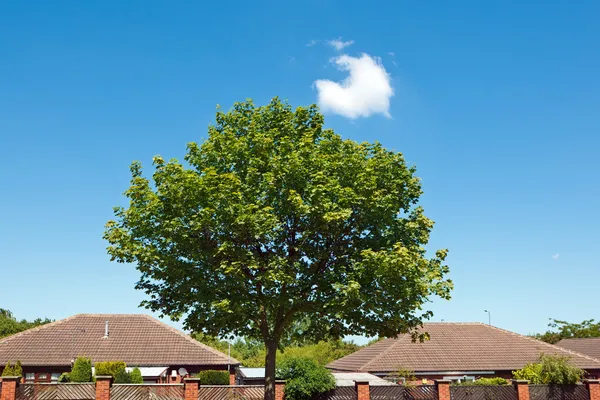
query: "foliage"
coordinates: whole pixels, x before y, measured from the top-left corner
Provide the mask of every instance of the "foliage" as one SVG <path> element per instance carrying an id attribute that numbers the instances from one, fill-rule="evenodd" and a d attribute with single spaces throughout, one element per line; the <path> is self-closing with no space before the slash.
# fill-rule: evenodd
<path id="1" fill-rule="evenodd" d="M 12 365 L 11 361 L 8 361 L 4 368 L 1 376 L 15 376 L 14 366 Z"/>
<path id="2" fill-rule="evenodd" d="M 498 377 L 494 377 L 496 378 L 480 378 L 476 380 L 472 381 L 468 381 L 459 383 L 456 385 L 465 386 L 491 386 L 506 385 L 509 383 L 506 379 Z"/>
<path id="3" fill-rule="evenodd" d="M 322 393 L 335 388 L 336 384 L 333 376 L 330 371 L 312 360 L 299 358 L 291 358 L 279 364 L 277 370 L 277 377 L 286 380 L 285 391 L 285 398 L 289 400 L 308 400 L 318 393 Z"/>
<path id="4" fill-rule="evenodd" d="M 208 139 L 203 144 L 189 143 L 185 164 L 155 156 L 152 181 L 144 176 L 139 161 L 131 165 L 131 186 L 125 193 L 129 200 L 129 208 L 115 207 L 115 221 L 108 221 L 104 235 L 112 261 L 135 264 L 142 276 L 136 286 L 150 297 L 141 304 L 176 320 L 184 317 L 184 328 L 220 337 L 231 335 L 260 340 L 265 344 L 266 398 L 273 399 L 276 350 L 282 342 L 293 342 L 297 324 L 302 325 L 302 336 L 315 341 L 353 334 L 391 336 L 411 331 L 417 338 L 416 328 L 433 313 L 422 309 L 433 295 L 448 299 L 453 284 L 447 279 L 446 250 L 439 250 L 431 257 L 424 251 L 434 224 L 417 205 L 422 192 L 415 168 L 407 166 L 402 154 L 387 150 L 377 143 L 359 143 L 343 139 L 329 129 L 323 129 L 324 119 L 315 106 L 295 109 L 275 97 L 267 106 L 257 107 L 250 101 L 235 104 L 229 113 L 217 112 L 215 125 L 209 127 Z"/>
<path id="5" fill-rule="evenodd" d="M 522 369 L 517 371 L 513 371 L 513 375 L 514 379 L 527 380 L 532 384 L 574 384 L 581 380 L 584 375 L 584 371 L 571 364 L 568 357 L 553 355 L 542 355 L 537 363 L 529 363 Z"/>
<path id="6" fill-rule="evenodd" d="M 139 368 L 135 367 L 129 374 L 129 379 L 130 383 L 135 384 L 142 384 L 144 383 L 142 373 L 141 375 L 141 371 Z"/>
<path id="7" fill-rule="evenodd" d="M 284 347 L 277 351 L 277 361 L 280 362 L 290 358 L 306 358 L 311 359 L 321 365 L 325 365 L 331 362 L 354 352 L 362 347 L 353 343 L 340 340 L 329 340 L 316 343 L 307 342 L 303 344 L 298 343 Z M 231 357 L 240 361 L 243 366 L 250 367 L 265 367 L 265 344 L 255 340 L 239 338 L 230 345 Z M 227 355 L 229 350 L 228 342 L 202 333 L 194 333 L 192 336 L 197 340 L 222 352 Z"/>
<path id="8" fill-rule="evenodd" d="M 389 374 L 391 375 L 385 378 L 390 380 L 396 383 L 402 384 L 406 386 L 413 386 L 413 384 L 417 379 L 414 373 L 414 371 L 406 369 L 401 369 L 395 373 Z"/>
<path id="9" fill-rule="evenodd" d="M 585 320 L 580 323 L 570 323 L 566 321 L 552 319 L 548 326 L 550 329 L 544 333 L 535 335 L 536 338 L 548 343 L 554 344 L 563 339 L 574 338 L 587 338 L 600 337 L 600 322 L 597 322 L 593 319 Z"/>
<path id="10" fill-rule="evenodd" d="M 229 372 L 220 370 L 203 370 L 205 371 L 200 371 L 197 375 L 198 378 L 200 378 L 200 385 L 229 385 Z"/>
<path id="11" fill-rule="evenodd" d="M 126 366 L 125 362 L 121 361 L 108 361 L 106 362 L 99 362 L 95 363 L 95 372 L 97 376 L 112 376 L 114 383 L 130 383 L 130 377 L 126 370 Z"/>
<path id="12" fill-rule="evenodd" d="M 67 383 L 71 382 L 70 373 L 64 372 L 66 373 L 63 373 L 59 376 L 58 381 L 60 383 Z"/>
<path id="13" fill-rule="evenodd" d="M 70 374 L 70 378 L 71 382 L 75 382 L 79 383 L 84 382 L 92 382 L 92 366 L 91 359 L 86 357 L 77 357 L 73 365 L 72 370 Z"/>
<path id="14" fill-rule="evenodd" d="M 18 360 L 17 360 L 13 368 L 13 372 L 14 376 L 23 376 L 23 371 L 21 362 Z"/>
<path id="15" fill-rule="evenodd" d="M 0 308 L 0 338 L 12 335 L 28 329 L 48 323 L 53 321 L 46 319 L 36 319 L 32 321 L 28 321 L 24 319 L 19 321 L 14 316 L 9 310 L 4 309 Z"/>

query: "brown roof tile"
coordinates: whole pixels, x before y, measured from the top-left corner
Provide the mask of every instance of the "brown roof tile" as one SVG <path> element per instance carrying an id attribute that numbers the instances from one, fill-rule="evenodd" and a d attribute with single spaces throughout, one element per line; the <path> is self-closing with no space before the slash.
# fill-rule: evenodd
<path id="1" fill-rule="evenodd" d="M 402 335 L 395 339 L 384 339 L 354 353 L 328 364 L 328 368 L 339 371 L 392 372 L 407 369 L 416 372 L 451 371 L 503 371 L 520 369 L 527 363 L 536 361 L 541 354 L 559 354 L 571 357 L 571 361 L 580 368 L 589 369 L 600 369 L 600 360 L 577 353 L 502 329 L 479 323 L 425 323 L 422 331 L 430 333 L 431 340 L 421 343 L 412 341 L 410 335 Z"/>
<path id="2" fill-rule="evenodd" d="M 572 339 L 564 339 L 558 342 L 556 345 L 565 349 L 583 354 L 595 358 L 600 359 L 600 338 L 574 338 Z"/>
<path id="3" fill-rule="evenodd" d="M 121 360 L 129 365 L 144 366 L 197 365 L 228 365 L 228 356 L 195 340 L 189 336 L 150 316 L 139 314 L 80 314 L 0 339 L 0 366 L 10 361 L 20 360 L 24 366 L 43 365 L 70 365 L 72 359 L 78 356 L 86 356 L 91 358 L 93 362 Z M 105 339 L 105 321 L 109 322 L 109 337 Z M 230 364 L 240 364 L 237 360 L 231 359 Z"/>

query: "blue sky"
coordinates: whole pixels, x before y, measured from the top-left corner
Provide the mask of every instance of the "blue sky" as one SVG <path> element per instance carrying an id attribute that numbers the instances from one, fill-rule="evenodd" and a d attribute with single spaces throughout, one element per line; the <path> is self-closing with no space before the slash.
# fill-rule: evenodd
<path id="1" fill-rule="evenodd" d="M 277 95 L 299 106 L 321 101 L 328 125 L 345 137 L 360 141 L 380 141 L 387 147 L 403 152 L 408 161 L 417 165 L 425 193 L 421 201 L 429 217 L 436 221 L 430 248 L 447 247 L 455 288 L 451 302 L 433 301 L 434 320 L 487 322 L 487 308 L 495 325 L 522 333 L 543 331 L 550 317 L 577 321 L 597 317 L 597 281 L 600 210 L 599 160 L 600 104 L 599 2 L 589 1 L 463 1 L 443 2 L 381 1 L 228 2 L 104 1 L 38 1 L 2 2 L 0 6 L 0 195 L 0 307 L 11 309 L 17 316 L 61 318 L 80 312 L 135 312 L 143 294 L 132 289 L 139 275 L 134 267 L 109 262 L 102 237 L 103 227 L 128 186 L 130 162 L 140 160 L 148 166 L 153 155 L 183 158 L 186 142 L 203 140 L 218 103 L 227 110 L 233 102 L 251 98 L 262 104 Z M 339 50 L 328 41 L 354 42 Z"/>

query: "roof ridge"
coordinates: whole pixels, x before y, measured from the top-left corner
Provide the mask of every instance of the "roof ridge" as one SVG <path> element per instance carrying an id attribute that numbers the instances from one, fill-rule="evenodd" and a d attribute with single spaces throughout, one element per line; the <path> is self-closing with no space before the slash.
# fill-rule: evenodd
<path id="1" fill-rule="evenodd" d="M 34 327 L 14 334 L 1 339 L 0 340 L 0 344 L 4 344 L 15 338 L 23 336 L 27 334 L 41 330 L 58 325 L 75 318 L 82 314 L 76 314 L 71 316 L 55 321 Z"/>
<path id="2" fill-rule="evenodd" d="M 500 328 L 492 325 L 484 324 L 483 325 L 493 329 L 526 339 L 533 342 L 538 343 L 559 351 L 570 354 L 590 360 L 595 362 L 600 363 L 600 360 L 586 355 L 581 353 L 566 349 L 531 337 Z"/>
<path id="3" fill-rule="evenodd" d="M 206 350 L 212 353 L 221 357 L 229 357 L 230 364 L 241 364 L 238 360 L 219 351 L 201 342 L 194 339 L 190 336 L 173 327 L 158 319 L 146 314 L 140 314 L 154 323 L 159 324 L 165 327 L 171 331 L 184 338 L 195 345 L 201 347 Z"/>

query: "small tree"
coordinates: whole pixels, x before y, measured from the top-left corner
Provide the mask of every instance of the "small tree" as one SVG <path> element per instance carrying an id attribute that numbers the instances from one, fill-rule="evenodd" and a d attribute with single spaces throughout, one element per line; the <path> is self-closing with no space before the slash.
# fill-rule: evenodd
<path id="1" fill-rule="evenodd" d="M 135 367 L 129 374 L 129 377 L 130 383 L 135 384 L 143 384 L 143 377 L 139 368 Z"/>
<path id="2" fill-rule="evenodd" d="M 21 362 L 18 360 L 17 360 L 13 369 L 14 376 L 23 376 L 23 371 Z"/>
<path id="3" fill-rule="evenodd" d="M 569 357 L 554 355 L 542 355 L 537 363 L 529 363 L 522 370 L 513 371 L 513 376 L 515 379 L 528 380 L 532 384 L 574 384 L 581 380 L 584 375 L 584 371 L 570 363 Z"/>
<path id="4" fill-rule="evenodd" d="M 458 385 L 463 386 L 488 386 L 507 385 L 508 381 L 506 379 L 499 377 L 495 377 L 497 378 L 480 378 L 476 380 L 459 383 Z"/>
<path id="5" fill-rule="evenodd" d="M 8 361 L 3 370 L 2 375 L 3 376 L 15 376 L 15 373 L 14 368 L 11 362 L 12 361 Z"/>
<path id="6" fill-rule="evenodd" d="M 59 376 L 58 381 L 60 383 L 67 383 L 71 382 L 70 377 L 70 373 L 64 372 L 66 373 L 63 373 Z"/>
<path id="7" fill-rule="evenodd" d="M 335 379 L 329 370 L 313 361 L 309 359 L 304 359 L 298 358 L 296 359 L 290 359 L 283 362 L 278 366 L 277 373 L 278 377 L 286 380 L 285 393 L 286 399 L 291 400 L 310 400 L 314 395 L 334 389 L 336 385 Z"/>
<path id="8" fill-rule="evenodd" d="M 205 370 L 200 372 L 196 375 L 200 380 L 200 384 L 205 385 L 229 385 L 229 375 L 228 371 L 210 370 Z"/>
<path id="9" fill-rule="evenodd" d="M 92 366 L 91 359 L 86 357 L 77 357 L 73 365 L 70 375 L 71 382 L 76 382 L 80 383 L 85 382 L 92 382 Z"/>

